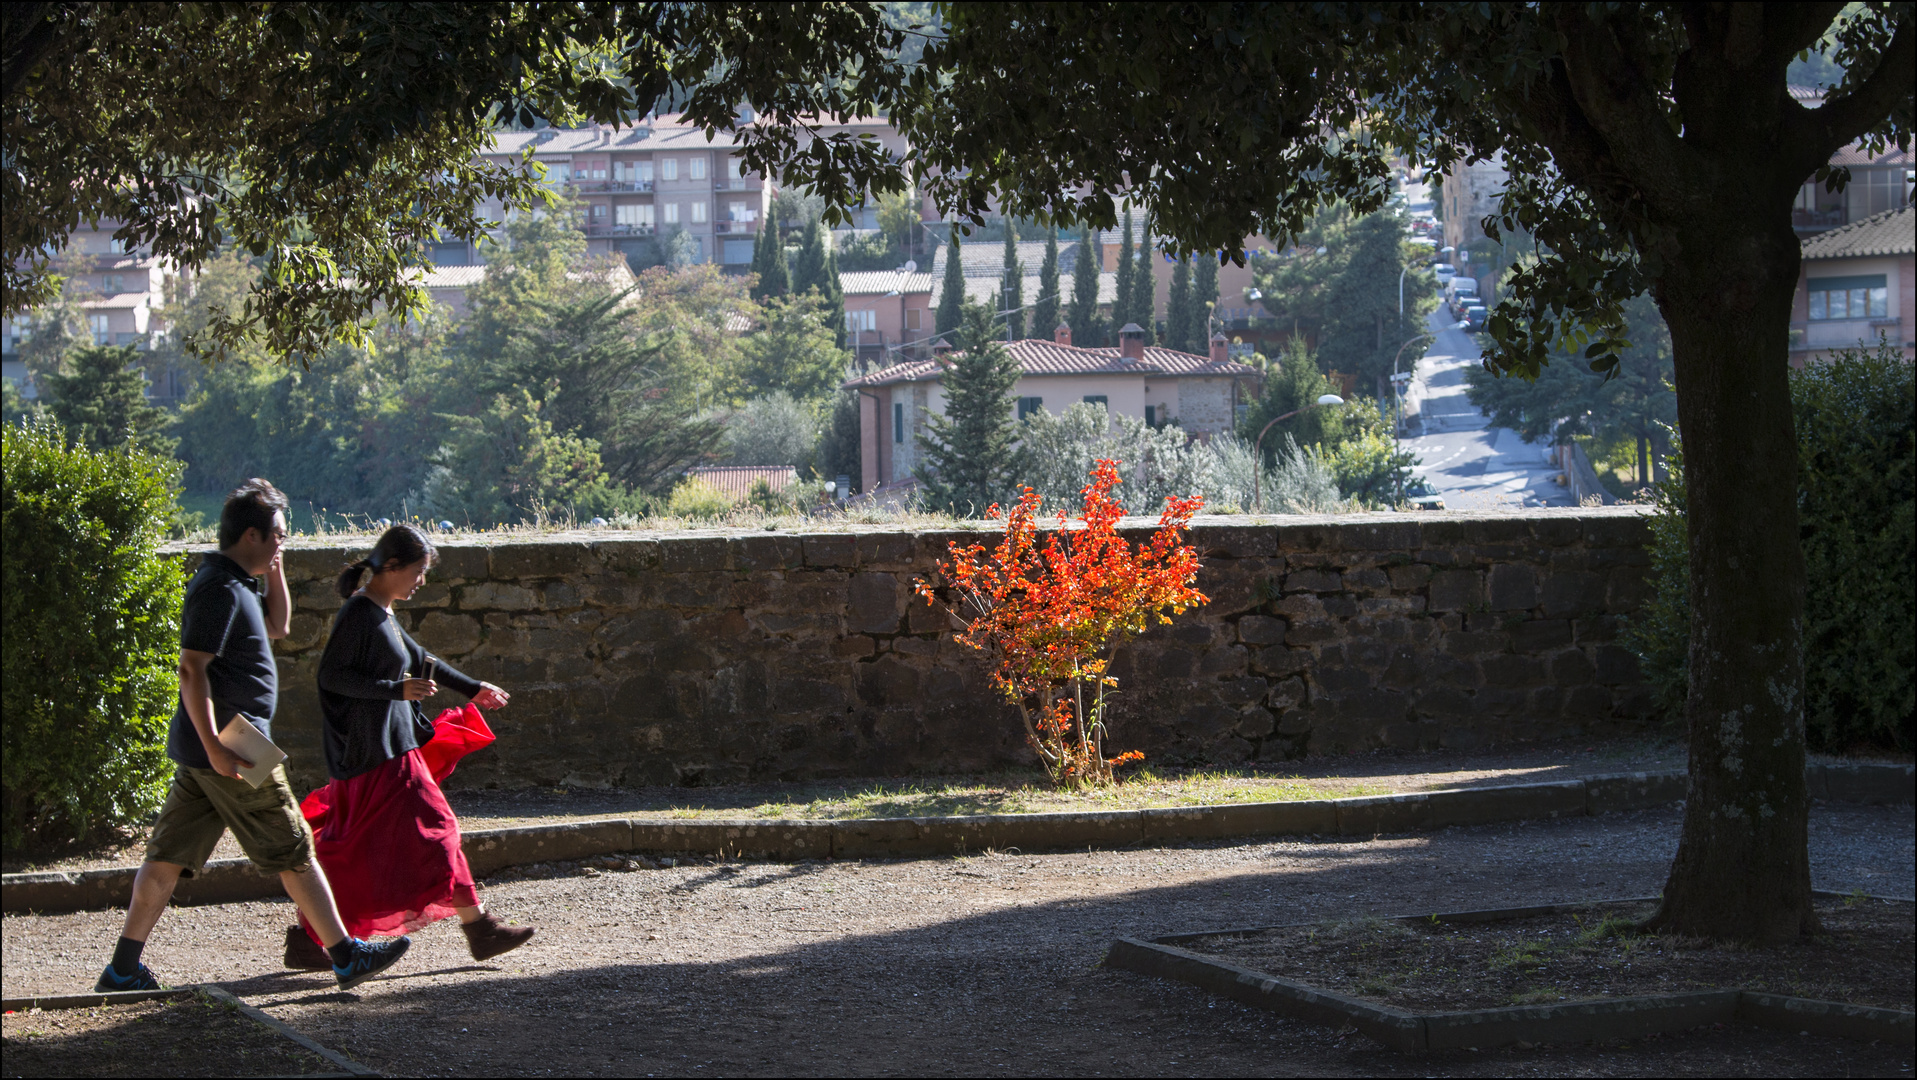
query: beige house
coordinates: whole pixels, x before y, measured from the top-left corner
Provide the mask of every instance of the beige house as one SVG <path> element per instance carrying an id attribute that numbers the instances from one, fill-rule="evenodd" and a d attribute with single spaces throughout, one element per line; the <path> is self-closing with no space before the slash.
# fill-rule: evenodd
<path id="1" fill-rule="evenodd" d="M 1792 364 L 1799 367 L 1843 347 L 1875 346 L 1881 339 L 1901 348 L 1905 359 L 1917 359 L 1917 269 L 1917 209 L 1905 204 L 1804 239 L 1803 256 L 1792 314 Z"/>
<path id="2" fill-rule="evenodd" d="M 1143 345 L 1142 330 L 1129 324 L 1118 348 L 1081 348 L 1071 345 L 1069 328 L 1059 326 L 1052 340 L 1024 339 L 1006 346 L 1023 372 L 1013 391 L 1015 415 L 1020 418 L 1040 409 L 1055 413 L 1081 401 L 1103 404 L 1113 413 L 1141 419 L 1154 426 L 1175 422 L 1200 440 L 1234 428 L 1240 408 L 1258 394 L 1258 369 L 1229 360 L 1224 335 L 1213 336 L 1209 357 Z M 930 417 L 945 414 L 944 376 L 949 353 L 895 364 L 842 384 L 861 393 L 861 463 L 866 491 L 907 480 L 919 461 L 918 436 L 926 432 Z"/>
<path id="3" fill-rule="evenodd" d="M 62 256 L 59 270 L 66 278 L 66 289 L 85 319 L 87 330 L 95 344 L 147 348 L 166 330 L 160 312 L 164 305 L 167 285 L 175 273 L 172 264 L 140 249 L 129 250 L 112 235 L 122 223 L 105 219 L 94 226 L 74 231 Z M 38 396 L 18 355 L 31 336 L 37 313 L 27 313 L 7 320 L 0 338 L 0 373 L 20 385 L 27 398 Z M 157 371 L 148 373 L 159 381 L 149 386 L 149 395 L 162 400 L 177 396 L 176 372 Z"/>

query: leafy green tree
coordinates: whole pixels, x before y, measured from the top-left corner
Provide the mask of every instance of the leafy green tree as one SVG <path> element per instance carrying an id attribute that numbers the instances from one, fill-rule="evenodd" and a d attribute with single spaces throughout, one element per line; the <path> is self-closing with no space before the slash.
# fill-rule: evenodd
<path id="1" fill-rule="evenodd" d="M 1061 307 L 1060 298 L 1060 273 L 1058 243 L 1058 228 L 1054 225 L 1048 229 L 1046 250 L 1040 273 L 1040 295 L 1036 300 L 1031 324 L 1032 336 L 1049 340 L 1059 323 Z"/>
<path id="2" fill-rule="evenodd" d="M 947 248 L 947 258 L 942 280 L 940 299 L 935 314 L 936 333 L 954 344 L 962 323 L 965 292 L 959 229 L 954 227 L 950 232 Z"/>
<path id="3" fill-rule="evenodd" d="M 1651 485 L 1657 460 L 1669 449 L 1667 434 L 1677 417 L 1669 332 L 1650 297 L 1642 295 L 1627 304 L 1624 337 L 1631 344 L 1618 350 L 1619 362 L 1609 375 L 1591 371 L 1587 363 L 1573 352 L 1559 353 L 1534 381 L 1500 376 L 1481 367 L 1466 370 L 1469 399 L 1499 426 L 1513 428 L 1529 441 L 1587 435 L 1608 441 L 1622 438 L 1636 442 L 1638 483 Z"/>
<path id="4" fill-rule="evenodd" d="M 1103 322 L 1099 313 L 1098 293 L 1102 260 L 1101 245 L 1096 230 L 1087 228 L 1076 252 L 1073 273 L 1073 294 L 1066 320 L 1071 329 L 1073 344 L 1082 348 L 1099 347 L 1104 341 Z"/>
<path id="5" fill-rule="evenodd" d="M 944 35 L 927 44 L 915 95 L 889 113 L 914 146 L 914 169 L 942 209 L 976 221 L 984 212 L 1109 224 L 1114 197 L 1151 205 L 1158 229 L 1187 250 L 1219 249 L 1238 257 L 1246 235 L 1297 236 L 1320 206 L 1342 199 L 1360 214 L 1383 208 L 1393 152 L 1440 172 L 1459 160 L 1501 154 L 1510 178 L 1492 226 L 1531 231 L 1542 255 L 1508 278 L 1488 322 L 1488 365 L 1534 377 L 1562 341 L 1582 339 L 1598 370 L 1614 367 L 1623 302 L 1649 287 L 1671 329 L 1690 508 L 1693 619 L 1714 645 L 1690 671 L 1691 792 L 1677 854 L 1653 927 L 1712 938 L 1778 941 L 1813 933 L 1802 717 L 1803 560 L 1798 534 L 1787 373 L 1789 314 L 1802 258 L 1789 207 L 1805 181 L 1848 182 L 1830 155 L 1861 139 L 1871 153 L 1907 144 L 1917 112 L 1917 9 L 1910 6 L 1309 5 L 1263 9 L 1255 20 L 1233 6 L 1092 3 L 1064 6 L 958 5 L 945 10 Z M 1831 55 L 1846 76 L 1822 101 L 1799 102 L 1786 91 L 1788 65 L 1805 50 Z"/>
<path id="6" fill-rule="evenodd" d="M 920 201 L 916 192 L 909 188 L 902 191 L 884 193 L 879 196 L 879 225 L 883 233 L 890 238 L 900 252 L 909 257 L 914 254 L 920 225 Z"/>
<path id="7" fill-rule="evenodd" d="M 1298 411 L 1297 416 L 1279 422 L 1263 435 L 1263 458 L 1268 464 L 1275 462 L 1286 437 L 1307 448 L 1335 444 L 1348 434 L 1343 411 L 1336 407 L 1313 407 L 1320 396 L 1339 393 L 1339 389 L 1326 377 L 1317 360 L 1301 338 L 1288 338 L 1282 352 L 1271 362 L 1260 398 L 1250 406 L 1239 426 L 1239 434 L 1249 443 L 1256 444 L 1266 425 L 1278 417 Z"/>
<path id="8" fill-rule="evenodd" d="M 1192 276 L 1189 258 L 1181 258 L 1174 267 L 1167 300 L 1167 346 L 1174 349 L 1202 355 L 1207 353 L 1208 345 L 1200 345 L 1197 340 L 1201 335 L 1194 327 Z"/>
<path id="9" fill-rule="evenodd" d="M 922 462 L 914 470 L 929 505 L 967 516 L 978 516 L 1009 493 L 1017 468 L 1016 436 L 1011 393 L 1022 372 L 995 335 L 992 311 L 977 305 L 967 305 L 964 314 L 965 349 L 953 355 L 943 381 L 946 399 L 945 415 L 931 417 L 928 433 L 918 436 Z"/>
<path id="10" fill-rule="evenodd" d="M 69 443 L 56 425 L 43 421 L 0 430 L 4 477 L 0 516 L 0 613 L 6 627 L 0 646 L 0 732 L 4 737 L 1 829 L 8 851 L 39 850 L 147 821 L 165 797 L 172 766 L 164 754 L 165 735 L 177 698 L 177 621 L 184 585 L 181 561 L 158 554 L 175 509 L 179 463 L 124 443 L 102 452 Z"/>
<path id="11" fill-rule="evenodd" d="M 779 231 L 769 220 L 757 235 L 752 271 L 757 277 L 752 290 L 753 299 L 760 300 L 787 295 L 790 291 L 790 276 L 784 246 L 779 237 Z"/>
<path id="12" fill-rule="evenodd" d="M 1343 495 L 1368 507 L 1381 508 L 1391 506 L 1402 496 L 1403 488 L 1420 460 L 1415 454 L 1400 448 L 1393 435 L 1393 420 L 1388 410 L 1375 398 L 1356 397 L 1336 409 L 1340 429 L 1339 438 L 1323 446 L 1324 459 L 1333 471 Z"/>
<path id="13" fill-rule="evenodd" d="M 816 449 L 820 441 L 821 425 L 819 412 L 812 403 L 803 402 L 782 391 L 749 401 L 726 417 L 723 464 L 748 466 L 794 466 L 802 476 L 813 470 Z"/>
<path id="14" fill-rule="evenodd" d="M 431 514 L 474 525 L 546 520 L 602 489 L 603 480 L 596 441 L 558 433 L 542 415 L 541 403 L 523 386 L 513 392 L 498 394 L 484 410 L 473 416 L 442 414 L 439 418 L 447 427 L 447 437 L 424 487 L 423 500 Z"/>
<path id="15" fill-rule="evenodd" d="M 1134 308 L 1136 296 L 1135 278 L 1136 270 L 1132 240 L 1133 219 L 1129 206 L 1124 213 L 1120 230 L 1120 246 L 1117 259 L 1115 295 L 1111 310 L 1109 341 L 1120 342 L 1120 331 L 1125 325 L 1138 322 L 1138 315 Z"/>
<path id="16" fill-rule="evenodd" d="M 19 386 L 13 380 L 0 380 L 0 423 L 10 424 L 27 424 L 44 413 L 44 407 L 39 401 L 27 399 Z"/>
<path id="17" fill-rule="evenodd" d="M 1022 286 L 1023 280 L 1023 271 L 1021 262 L 1018 256 L 1016 223 L 1008 219 L 1005 224 L 1004 255 L 1002 276 L 1001 303 L 995 310 L 1006 310 L 1007 336 L 1013 340 L 1027 338 Z"/>
<path id="18" fill-rule="evenodd" d="M 410 318 L 426 305 L 415 274 L 428 262 L 423 237 L 479 238 L 487 226 L 478 209 L 491 198 L 519 212 L 541 205 L 548 195 L 535 168 L 481 161 L 500 124 L 618 122 L 645 113 L 665 91 L 706 132 L 735 131 L 750 169 L 819 191 L 834 222 L 866 192 L 905 188 L 904 169 L 874 139 L 812 130 L 817 115 L 869 115 L 875 94 L 902 93 L 909 74 L 898 57 L 909 38 L 877 5 L 632 5 L 585 7 L 538 3 L 306 3 L 266 5 L 168 5 L 16 4 L 3 7 L 5 89 L 0 108 L 9 178 L 0 207 L 0 305 L 8 316 L 44 305 L 57 288 L 47 261 L 81 220 L 120 221 L 115 236 L 192 271 L 228 243 L 266 259 L 268 272 L 251 287 L 251 304 L 216 312 L 194 349 L 260 336 L 276 356 L 318 355 L 331 340 L 363 341 L 378 311 Z M 738 102 L 754 102 L 755 122 L 741 123 Z"/>
<path id="19" fill-rule="evenodd" d="M 770 300 L 760 305 L 761 327 L 741 340 L 739 362 L 734 368 L 733 399 L 743 401 L 783 392 L 811 406 L 824 401 L 836 388 L 851 358 L 835 339 L 834 329 L 843 324 L 842 311 L 834 311 L 813 297 L 803 296 Z"/>
<path id="20" fill-rule="evenodd" d="M 844 389 L 836 391 L 830 400 L 830 414 L 827 426 L 822 436 L 818 455 L 826 478 L 834 480 L 841 475 L 847 476 L 853 490 L 863 490 L 861 433 L 860 426 L 860 395 L 856 389 Z M 838 497 L 843 498 L 847 493 L 840 492 Z"/>
<path id="21" fill-rule="evenodd" d="M 1357 376 L 1357 385 L 1369 393 L 1378 393 L 1402 342 L 1417 332 L 1398 323 L 1399 277 L 1406 264 L 1404 245 L 1406 235 L 1402 219 L 1396 213 L 1380 212 L 1357 218 L 1344 238 L 1347 249 L 1338 260 L 1341 265 L 1325 291 L 1325 329 L 1318 347 L 1320 361 L 1331 369 Z M 1428 310 L 1433 292 L 1429 278 L 1406 280 L 1407 323 L 1417 314 L 1419 302 Z"/>
<path id="22" fill-rule="evenodd" d="M 164 434 L 168 419 L 165 411 L 146 403 L 145 377 L 138 365 L 139 353 L 131 347 L 96 346 L 74 350 L 69 361 L 70 375 L 48 375 L 42 380 L 49 393 L 49 412 L 74 441 L 93 450 L 106 450 L 129 442 L 139 449 L 161 456 L 169 456 L 179 443 Z"/>

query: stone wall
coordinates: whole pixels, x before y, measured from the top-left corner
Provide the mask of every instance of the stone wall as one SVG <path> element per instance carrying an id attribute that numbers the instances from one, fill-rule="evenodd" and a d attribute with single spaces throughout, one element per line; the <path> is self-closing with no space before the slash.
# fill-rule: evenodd
<path id="1" fill-rule="evenodd" d="M 439 566 L 400 616 L 422 643 L 468 673 L 512 691 L 513 705 L 490 716 L 501 741 L 464 762 L 448 786 L 697 784 L 757 779 L 938 773 L 1030 765 L 1015 712 L 988 690 L 977 655 L 954 642 L 949 617 L 912 597 L 911 580 L 930 571 L 950 540 L 980 534 L 855 527 L 823 532 L 587 533 L 446 541 Z M 1631 655 L 1615 643 L 1620 617 L 1636 609 L 1646 585 L 1648 527 L 1639 507 L 1498 513 L 1373 514 L 1249 523 L 1244 517 L 1201 518 L 1192 530 L 1210 603 L 1117 653 L 1113 749 L 1142 749 L 1156 763 L 1275 761 L 1317 752 L 1472 746 L 1631 732 L 1649 725 L 1649 700 Z M 364 550 L 299 543 L 286 558 L 297 607 L 291 635 L 279 645 L 283 690 L 275 732 L 302 784 L 321 780 L 315 669 L 337 600 L 331 586 L 339 566 Z"/>

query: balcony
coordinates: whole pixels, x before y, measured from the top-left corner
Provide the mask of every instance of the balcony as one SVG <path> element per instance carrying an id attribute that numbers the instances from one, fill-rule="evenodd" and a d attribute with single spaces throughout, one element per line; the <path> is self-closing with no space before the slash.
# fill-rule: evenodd
<path id="1" fill-rule="evenodd" d="M 753 189 L 752 182 L 744 178 L 726 178 L 722 177 L 713 179 L 713 191 L 745 191 Z"/>
<path id="2" fill-rule="evenodd" d="M 1881 336 L 1896 344 L 1901 328 L 1901 319 L 1880 316 L 1862 319 L 1794 321 L 1790 324 L 1790 347 L 1795 350 L 1836 349 L 1874 346 Z"/>
<path id="3" fill-rule="evenodd" d="M 744 234 L 756 232 L 756 221 L 736 221 L 723 219 L 714 222 L 714 229 L 716 233 L 725 234 Z"/>
<path id="4" fill-rule="evenodd" d="M 651 193 L 654 189 L 654 181 L 644 180 L 584 180 L 574 179 L 567 182 L 574 190 L 583 193 Z"/>
<path id="5" fill-rule="evenodd" d="M 657 226 L 646 224 L 588 224 L 585 228 L 586 235 L 590 237 L 646 237 L 655 235 Z"/>
<path id="6" fill-rule="evenodd" d="M 1834 228 L 1846 224 L 1847 213 L 1842 207 L 1813 210 L 1794 207 L 1792 213 L 1794 229 L 1818 231 Z"/>

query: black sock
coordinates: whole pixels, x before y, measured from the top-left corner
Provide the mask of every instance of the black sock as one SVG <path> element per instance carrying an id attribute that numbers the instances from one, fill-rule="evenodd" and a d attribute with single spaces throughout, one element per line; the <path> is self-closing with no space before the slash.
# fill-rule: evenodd
<path id="1" fill-rule="evenodd" d="M 334 945 L 326 948 L 336 967 L 343 967 L 350 963 L 355 954 L 355 940 L 349 936 Z"/>
<path id="2" fill-rule="evenodd" d="M 118 940 L 111 963 L 112 970 L 121 977 L 130 977 L 137 973 L 145 942 L 121 936 Z"/>

